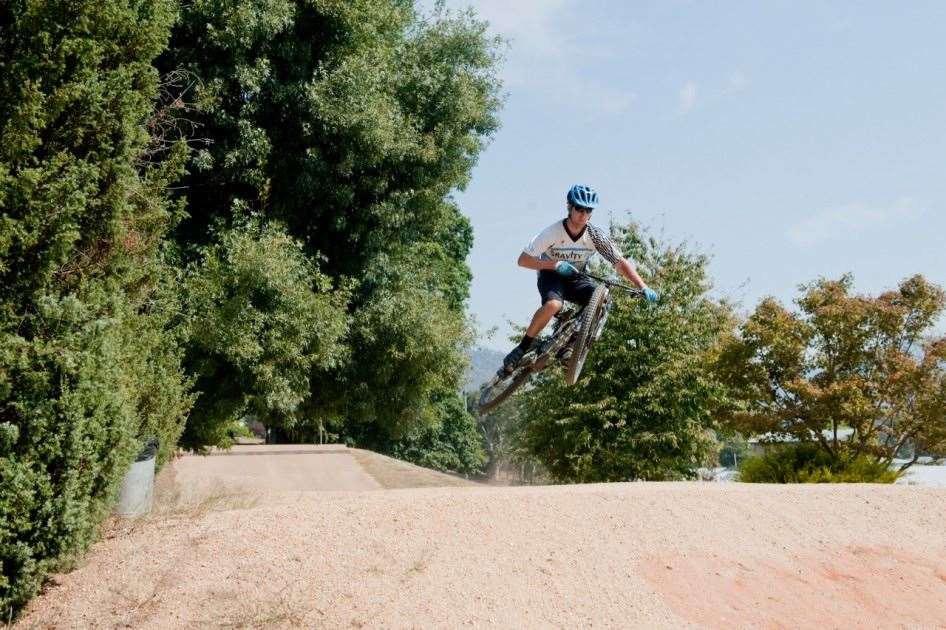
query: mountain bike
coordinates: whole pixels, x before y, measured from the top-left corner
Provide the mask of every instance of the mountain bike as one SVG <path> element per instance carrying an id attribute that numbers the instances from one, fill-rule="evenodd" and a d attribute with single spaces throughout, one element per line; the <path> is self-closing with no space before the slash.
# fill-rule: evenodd
<path id="1" fill-rule="evenodd" d="M 621 289 L 636 297 L 642 296 L 644 292 L 615 281 L 579 271 L 579 275 L 594 280 L 599 283 L 586 305 L 580 308 L 563 308 L 555 318 L 552 335 L 538 342 L 508 374 L 502 367 L 493 378 L 481 387 L 478 402 L 478 410 L 481 415 L 494 409 L 534 375 L 550 365 L 560 362 L 566 366 L 565 380 L 568 385 L 576 384 L 591 346 L 600 336 L 614 303 L 610 294 L 612 289 Z"/>

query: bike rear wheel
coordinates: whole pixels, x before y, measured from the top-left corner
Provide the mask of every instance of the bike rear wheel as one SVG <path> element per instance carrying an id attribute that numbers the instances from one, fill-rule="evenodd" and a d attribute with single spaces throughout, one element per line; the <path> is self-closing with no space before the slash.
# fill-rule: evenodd
<path id="1" fill-rule="evenodd" d="M 603 311 L 608 294 L 608 288 L 601 284 L 595 290 L 584 309 L 576 341 L 574 342 L 572 355 L 567 364 L 565 380 L 568 385 L 574 385 L 578 379 L 597 329 L 597 324 Z"/>
<path id="2" fill-rule="evenodd" d="M 481 389 L 478 404 L 478 410 L 479 414 L 483 414 L 488 413 L 493 410 L 512 395 L 516 390 L 528 380 L 532 372 L 532 369 L 523 369 L 504 379 L 495 379 Z"/>

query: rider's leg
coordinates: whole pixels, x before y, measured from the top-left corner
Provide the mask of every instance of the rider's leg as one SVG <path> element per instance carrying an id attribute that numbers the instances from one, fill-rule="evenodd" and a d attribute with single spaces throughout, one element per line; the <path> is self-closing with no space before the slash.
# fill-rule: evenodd
<path id="1" fill-rule="evenodd" d="M 544 270 L 539 272 L 537 280 L 537 287 L 541 297 L 542 305 L 535 313 L 520 344 L 509 353 L 503 360 L 503 372 L 511 372 L 522 357 L 530 348 L 535 338 L 562 307 L 564 290 L 561 276 L 553 271 Z"/>
<path id="2" fill-rule="evenodd" d="M 550 299 L 543 304 L 534 314 L 531 322 L 526 331 L 526 336 L 534 338 L 544 329 L 549 322 L 561 309 L 563 305 L 563 301 L 556 299 Z"/>
<path id="3" fill-rule="evenodd" d="M 506 372 L 511 372 L 522 358 L 526 352 L 528 352 L 535 338 L 544 328 L 555 314 L 561 310 L 562 306 L 562 301 L 557 299 L 550 299 L 543 304 L 535 313 L 525 335 L 520 342 L 503 360 L 503 370 Z"/>

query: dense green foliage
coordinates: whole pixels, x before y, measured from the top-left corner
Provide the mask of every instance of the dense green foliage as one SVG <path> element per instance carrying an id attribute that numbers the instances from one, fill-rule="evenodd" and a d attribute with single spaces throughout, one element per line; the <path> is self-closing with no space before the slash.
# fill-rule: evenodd
<path id="1" fill-rule="evenodd" d="M 0 5 L 0 519 L 0 612 L 5 619 L 37 590 L 46 572 L 67 563 L 87 546 L 110 505 L 118 483 L 146 435 L 162 438 L 161 462 L 174 447 L 192 399 L 181 366 L 180 335 L 172 323 L 179 304 L 158 248 L 179 212 L 164 196 L 164 188 L 177 176 L 182 163 L 180 148 L 172 149 L 158 167 L 148 162 L 152 142 L 147 129 L 157 92 L 157 73 L 150 63 L 166 44 L 175 8 L 171 1 L 31 2 L 16 0 Z"/>
<path id="2" fill-rule="evenodd" d="M 397 457 L 430 468 L 470 475 L 479 473 L 485 460 L 485 456 L 481 447 L 475 421 L 467 410 L 464 399 L 455 393 L 444 393 L 437 405 L 438 417 L 435 424 L 422 426 L 412 430 L 394 443 L 391 453 Z"/>
<path id="3" fill-rule="evenodd" d="M 73 558 L 91 539 L 143 437 L 161 438 L 160 463 L 181 442 L 192 449 L 227 442 L 235 420 L 246 413 L 280 428 L 303 432 L 327 422 L 338 434 L 438 467 L 470 473 L 482 463 L 472 420 L 456 397 L 470 335 L 463 308 L 471 276 L 464 261 L 472 243 L 472 229 L 448 195 L 465 184 L 478 154 L 497 125 L 496 47 L 480 23 L 465 15 L 422 19 L 407 0 L 322 0 L 43 2 L 12 1 L 0 5 L 0 486 L 0 611 L 14 610 L 37 589 L 45 572 Z"/>
<path id="4" fill-rule="evenodd" d="M 639 227 L 634 224 L 614 231 L 623 251 L 635 260 L 643 279 L 661 291 L 661 301 L 653 306 L 613 291 L 615 305 L 603 334 L 590 351 L 581 379 L 573 387 L 566 386 L 560 369 L 545 371 L 526 394 L 525 416 L 521 436 L 522 444 L 557 480 L 587 482 L 638 479 L 661 480 L 687 477 L 706 460 L 714 443 L 709 430 L 713 425 L 712 410 L 725 399 L 725 390 L 711 372 L 708 358 L 721 334 L 727 331 L 732 321 L 729 309 L 708 297 L 707 259 L 680 246 L 667 246 L 647 237 Z"/>
<path id="5" fill-rule="evenodd" d="M 164 47 L 174 6 L 171 1 L 102 3 L 82 2 L 37 3 L 18 1 L 0 6 L 0 65 L 0 201 L 4 210 L 0 223 L 0 293 L 6 321 L 22 312 L 22 297 L 71 286 L 88 276 L 110 272 L 123 263 L 131 263 L 160 236 L 171 217 L 165 204 L 154 196 L 153 178 L 136 171 L 149 139 L 144 123 L 152 112 L 156 89 L 156 73 L 149 61 Z"/>
<path id="6" fill-rule="evenodd" d="M 253 223 L 223 231 L 219 242 L 203 248 L 201 260 L 188 267 L 184 282 L 188 334 L 185 366 L 196 378 L 196 388 L 200 393 L 190 416 L 181 445 L 195 449 L 208 445 L 227 445 L 229 425 L 246 412 L 269 426 L 290 426 L 300 421 L 301 409 L 310 391 L 310 373 L 334 368 L 344 361 L 344 349 L 340 342 L 347 328 L 345 292 L 332 290 L 328 280 L 301 251 L 301 246 L 274 225 L 263 226 Z"/>
<path id="7" fill-rule="evenodd" d="M 763 455 L 746 459 L 740 466 L 740 481 L 754 483 L 893 483 L 901 473 L 889 469 L 885 464 L 864 455 L 855 456 L 844 454 L 839 457 L 834 457 L 815 443 L 809 442 L 774 446 Z"/>
<path id="8" fill-rule="evenodd" d="M 465 184 L 481 148 L 497 126 L 496 43 L 485 36 L 485 27 L 468 16 L 439 15 L 423 20 L 409 1 L 198 0 L 184 5 L 169 47 L 158 63 L 163 72 L 181 69 L 194 79 L 192 120 L 207 143 L 195 151 L 183 189 L 190 215 L 175 235 L 187 256 L 208 244 L 212 225 L 217 232 L 241 223 L 249 212 L 263 222 L 279 221 L 336 286 L 348 287 L 349 332 L 331 370 L 321 360 L 311 376 L 312 391 L 301 409 L 312 424 L 331 424 L 341 437 L 388 452 L 406 432 L 425 426 L 441 426 L 443 391 L 455 391 L 462 371 L 464 343 L 469 339 L 464 310 L 471 275 L 464 261 L 472 243 L 472 229 L 448 195 Z M 223 404 L 235 396 L 210 397 Z M 300 330 L 309 324 L 285 322 Z M 258 396 L 283 397 L 275 391 Z"/>
<path id="9" fill-rule="evenodd" d="M 184 68 L 198 78 L 197 99 L 201 132 L 213 142 L 196 155 L 187 190 L 191 219 L 183 226 L 190 240 L 200 241 L 214 217 L 230 218 L 234 207 L 249 207 L 286 221 L 292 233 L 327 258 L 326 270 L 357 277 L 374 266 L 377 255 L 394 253 L 398 246 L 426 242 L 443 247 L 452 259 L 461 263 L 469 246 L 469 224 L 446 197 L 452 189 L 465 184 L 485 138 L 497 127 L 494 45 L 483 34 L 485 26 L 463 17 L 421 22 L 411 1 L 377 0 L 373 2 L 272 0 L 210 2 L 199 0 L 183 7 L 181 21 L 161 65 L 167 70 Z"/>
<path id="10" fill-rule="evenodd" d="M 470 342 L 470 333 L 462 316 L 450 311 L 443 301 L 420 290 L 403 290 L 379 294 L 354 314 L 350 339 L 353 356 L 349 367 L 341 375 L 347 398 L 340 400 L 340 413 L 355 424 L 368 424 L 378 428 L 376 435 L 397 437 L 401 431 L 436 421 L 435 397 L 442 391 L 457 391 L 465 365 L 464 350 Z"/>
<path id="11" fill-rule="evenodd" d="M 44 573 L 70 559 L 90 542 L 101 519 L 107 514 L 116 487 L 141 444 L 136 437 L 157 436 L 161 441 L 160 461 L 164 461 L 177 442 L 190 402 L 177 350 L 154 317 L 136 315 L 116 291 L 106 296 L 100 286 L 96 292 L 86 291 L 59 299 L 49 296 L 36 301 L 36 312 L 23 320 L 18 334 L 6 333 L 0 344 L 0 397 L 3 401 L 0 446 L 0 551 L 5 582 L 0 583 L 3 607 L 15 606 L 35 592 Z"/>
<path id="12" fill-rule="evenodd" d="M 725 345 L 718 362 L 718 373 L 731 387 L 740 404 L 728 408 L 722 419 L 728 427 L 749 434 L 789 435 L 799 441 L 813 443 L 838 465 L 864 457 L 887 467 L 904 447 L 911 447 L 914 457 L 901 470 L 913 463 L 921 452 L 946 453 L 946 338 L 929 334 L 946 305 L 944 291 L 919 276 L 903 280 L 898 289 L 873 297 L 852 294 L 852 279 L 847 275 L 839 280 L 820 280 L 805 287 L 797 302 L 801 313 L 791 313 L 773 299 L 764 300 Z M 838 434 L 847 427 L 854 432 L 846 440 Z"/>

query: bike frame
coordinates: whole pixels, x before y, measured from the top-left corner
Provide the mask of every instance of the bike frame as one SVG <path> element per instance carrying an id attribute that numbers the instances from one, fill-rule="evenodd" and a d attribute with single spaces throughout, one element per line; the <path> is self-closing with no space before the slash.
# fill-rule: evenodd
<path id="1" fill-rule="evenodd" d="M 529 379 L 531 375 L 542 370 L 551 362 L 565 359 L 569 352 L 581 351 L 581 348 L 571 348 L 575 345 L 577 329 L 585 306 L 574 311 L 570 311 L 564 319 L 558 319 L 552 336 L 544 341 L 542 345 L 526 355 L 532 355 L 531 359 L 521 364 L 510 374 L 496 376 L 481 389 L 480 408 L 488 410 L 506 398 L 511 392 Z M 613 304 L 610 295 L 610 289 L 617 288 L 637 296 L 643 296 L 643 291 L 613 280 L 578 271 L 578 275 L 597 281 L 608 289 L 603 310 L 595 327 L 595 331 L 588 345 L 598 339 L 601 334 Z M 490 391 L 501 385 L 500 393 L 483 403 L 484 389 Z"/>

